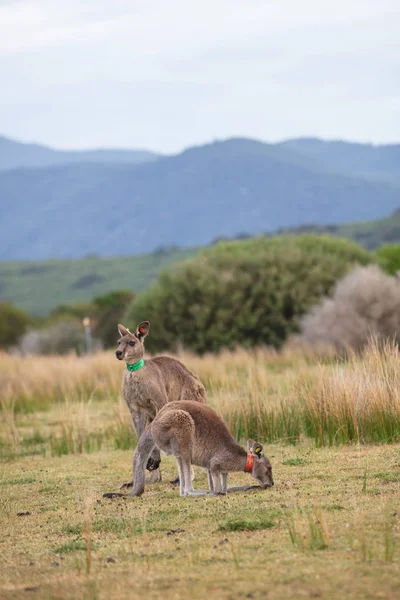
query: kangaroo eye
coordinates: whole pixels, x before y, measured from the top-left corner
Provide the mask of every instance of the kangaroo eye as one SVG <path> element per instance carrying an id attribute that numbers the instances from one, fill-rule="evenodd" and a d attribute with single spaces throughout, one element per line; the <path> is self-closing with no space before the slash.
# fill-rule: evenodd
<path id="1" fill-rule="evenodd" d="M 132 341 L 129 342 L 130 347 L 131 346 L 134 346 L 136 342 L 132 340 Z"/>

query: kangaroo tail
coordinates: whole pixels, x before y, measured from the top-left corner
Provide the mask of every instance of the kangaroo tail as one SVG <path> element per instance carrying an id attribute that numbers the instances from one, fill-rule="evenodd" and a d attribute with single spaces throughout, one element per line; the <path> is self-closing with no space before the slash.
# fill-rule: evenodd
<path id="1" fill-rule="evenodd" d="M 151 430 L 151 423 L 144 431 L 139 440 L 134 456 L 133 464 L 134 480 L 134 486 L 131 495 L 136 496 L 140 496 L 143 494 L 145 487 L 145 470 L 147 462 L 155 446 Z"/>

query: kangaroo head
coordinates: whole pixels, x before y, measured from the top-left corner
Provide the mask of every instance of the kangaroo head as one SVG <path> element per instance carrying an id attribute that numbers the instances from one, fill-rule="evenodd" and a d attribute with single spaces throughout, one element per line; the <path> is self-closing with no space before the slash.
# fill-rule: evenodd
<path id="1" fill-rule="evenodd" d="M 251 474 L 260 484 L 262 488 L 272 487 L 274 483 L 272 475 L 272 467 L 270 462 L 268 458 L 262 454 L 263 446 L 253 440 L 248 440 L 248 449 L 254 457 L 254 462 Z"/>
<path id="2" fill-rule="evenodd" d="M 136 331 L 132 333 L 120 323 L 118 326 L 118 330 L 121 337 L 120 338 L 117 343 L 116 357 L 120 360 L 124 360 L 128 363 L 136 362 L 141 359 L 144 353 L 144 339 L 149 334 L 150 324 L 148 321 L 143 321 L 137 326 Z"/>

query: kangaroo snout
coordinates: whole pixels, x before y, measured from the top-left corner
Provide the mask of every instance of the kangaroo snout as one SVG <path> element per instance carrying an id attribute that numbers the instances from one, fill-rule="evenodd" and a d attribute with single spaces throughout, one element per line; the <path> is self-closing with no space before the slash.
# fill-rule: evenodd
<path id="1" fill-rule="evenodd" d="M 121 350 L 117 350 L 115 353 L 118 360 L 122 360 L 123 356 L 123 352 Z"/>
<path id="2" fill-rule="evenodd" d="M 272 480 L 271 482 L 263 483 L 261 485 L 262 489 L 266 489 L 271 487 L 274 486 L 274 482 Z"/>

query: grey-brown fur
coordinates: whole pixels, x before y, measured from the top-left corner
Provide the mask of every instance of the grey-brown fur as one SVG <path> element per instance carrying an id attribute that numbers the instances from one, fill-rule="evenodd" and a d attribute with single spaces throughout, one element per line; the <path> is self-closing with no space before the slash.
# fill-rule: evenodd
<path id="1" fill-rule="evenodd" d="M 138 440 L 145 429 L 146 423 L 150 423 L 162 407 L 169 402 L 181 401 L 190 399 L 205 403 L 207 399 L 205 388 L 196 375 L 190 371 L 179 361 L 173 358 L 162 356 L 145 360 L 145 365 L 137 371 L 129 371 L 125 368 L 122 379 L 122 394 L 131 413 Z M 136 331 L 132 333 L 122 325 L 117 325 L 121 337 L 116 352 L 117 358 L 129 364 L 139 361 L 144 355 L 144 341 L 150 330 L 150 324 L 147 320 L 138 325 Z M 152 452 L 146 467 L 152 472 L 152 481 L 159 481 L 161 478 L 159 469 L 160 453 L 156 447 Z"/>
<path id="2" fill-rule="evenodd" d="M 219 416 L 208 406 L 191 401 L 170 402 L 161 409 L 140 439 L 134 456 L 134 486 L 132 494 L 138 496 L 143 493 L 145 484 L 145 467 L 147 459 L 155 445 L 163 451 L 176 457 L 179 472 L 181 496 L 206 494 L 204 490 L 193 490 L 191 468 L 192 464 L 202 467 L 208 471 L 210 492 L 217 494 L 227 492 L 227 476 L 228 472 L 244 471 L 247 458 L 247 451 L 236 442 Z M 262 446 L 252 440 L 248 440 L 249 451 L 253 453 L 254 463 L 251 474 L 260 484 L 262 488 L 270 487 L 274 484 L 272 476 L 272 468 L 268 459 L 261 454 Z"/>

